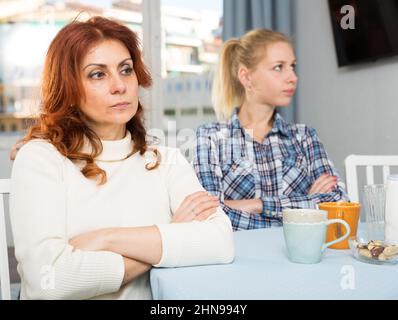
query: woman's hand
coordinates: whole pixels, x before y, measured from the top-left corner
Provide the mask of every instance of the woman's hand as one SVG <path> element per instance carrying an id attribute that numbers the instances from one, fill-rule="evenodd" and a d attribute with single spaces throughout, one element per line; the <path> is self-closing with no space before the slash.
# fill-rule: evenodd
<path id="1" fill-rule="evenodd" d="M 328 193 L 332 192 L 333 188 L 336 187 L 337 183 L 337 177 L 333 176 L 331 176 L 328 174 L 323 174 L 313 183 L 308 193 L 309 195 L 317 193 Z"/>
<path id="2" fill-rule="evenodd" d="M 219 206 L 219 202 L 218 197 L 210 195 L 207 192 L 201 191 L 192 194 L 186 197 L 174 214 L 171 222 L 173 223 L 190 222 L 195 220 L 200 221 L 206 220 L 210 216 L 215 213 Z"/>
<path id="3" fill-rule="evenodd" d="M 77 249 L 84 251 L 108 251 L 108 240 L 112 229 L 100 229 L 78 235 L 74 237 L 69 240 L 69 244 L 74 247 L 75 251 Z"/>

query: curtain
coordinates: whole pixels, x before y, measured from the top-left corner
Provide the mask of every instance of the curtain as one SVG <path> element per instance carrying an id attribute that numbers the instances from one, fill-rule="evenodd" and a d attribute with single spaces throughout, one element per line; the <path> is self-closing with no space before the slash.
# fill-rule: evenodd
<path id="1" fill-rule="evenodd" d="M 266 28 L 285 33 L 294 41 L 294 14 L 293 16 L 294 5 L 292 0 L 223 0 L 223 37 L 224 41 L 234 37 L 240 37 L 249 30 L 257 28 Z M 296 118 L 296 97 L 294 97 L 290 106 L 278 108 L 278 112 L 283 116 L 286 121 L 291 122 L 295 122 Z"/>

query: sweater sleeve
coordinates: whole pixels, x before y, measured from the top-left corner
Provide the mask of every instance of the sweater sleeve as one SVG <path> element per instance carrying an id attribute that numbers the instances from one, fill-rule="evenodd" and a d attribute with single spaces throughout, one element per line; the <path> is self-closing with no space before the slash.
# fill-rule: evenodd
<path id="1" fill-rule="evenodd" d="M 64 159 L 51 144 L 36 140 L 28 143 L 19 151 L 12 170 L 10 205 L 11 220 L 16 256 L 19 264 L 18 269 L 22 279 L 25 297 L 29 299 L 85 299 L 118 291 L 121 285 L 124 274 L 124 264 L 122 256 L 111 252 L 94 252 L 75 250 L 68 244 L 67 229 L 67 211 L 66 184 L 63 177 L 63 163 Z"/>
<path id="2" fill-rule="evenodd" d="M 154 267 L 177 267 L 182 266 L 230 263 L 234 258 L 234 248 L 232 227 L 229 219 L 219 206 L 216 213 L 211 216 L 205 221 L 195 221 L 187 223 L 174 223 L 157 225 L 161 234 L 163 251 L 161 261 Z M 200 184 L 192 167 L 183 156 L 179 150 L 175 149 L 169 149 L 168 153 L 170 153 L 166 158 L 166 165 L 168 168 L 166 176 L 166 182 L 169 193 L 172 214 L 174 213 L 185 198 L 192 193 L 205 190 Z"/>

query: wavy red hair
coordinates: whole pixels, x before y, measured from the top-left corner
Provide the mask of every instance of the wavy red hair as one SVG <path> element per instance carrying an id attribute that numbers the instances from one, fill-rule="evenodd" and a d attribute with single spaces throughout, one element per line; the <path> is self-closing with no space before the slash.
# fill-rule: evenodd
<path id="1" fill-rule="evenodd" d="M 85 177 L 93 179 L 99 179 L 99 184 L 106 183 L 106 172 L 98 167 L 94 160 L 102 151 L 102 144 L 97 134 L 86 125 L 83 115 L 78 106 L 85 97 L 80 74 L 81 63 L 89 48 L 104 40 L 117 40 L 124 44 L 131 56 L 139 86 L 146 88 L 150 86 L 152 82 L 151 77 L 142 59 L 139 40 L 136 34 L 127 27 L 119 23 L 106 18 L 95 16 L 84 22 L 74 21 L 62 28 L 50 44 L 45 60 L 42 84 L 42 99 L 41 112 L 37 123 L 29 129 L 24 141 L 28 141 L 32 139 L 45 139 L 54 145 L 60 153 L 74 162 L 84 161 L 85 165 L 81 170 Z M 134 141 L 134 150 L 142 155 L 148 150 L 146 130 L 143 123 L 144 109 L 139 101 L 137 112 L 133 118 L 127 123 L 127 130 L 129 130 Z M 91 154 L 86 154 L 81 151 L 86 138 L 93 148 Z M 155 165 L 146 168 L 151 170 L 157 167 L 160 161 L 160 154 L 155 150 L 158 159 Z"/>

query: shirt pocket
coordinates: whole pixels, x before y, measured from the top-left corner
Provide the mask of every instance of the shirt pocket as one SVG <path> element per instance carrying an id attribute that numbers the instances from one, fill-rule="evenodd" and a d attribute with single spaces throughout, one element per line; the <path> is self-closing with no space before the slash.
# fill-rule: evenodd
<path id="1" fill-rule="evenodd" d="M 255 179 L 253 169 L 254 171 L 254 165 L 252 161 L 247 159 L 239 159 L 222 165 L 222 170 L 223 176 L 222 180 L 224 192 L 224 200 L 230 200 L 251 199 L 255 197 Z"/>
<path id="2" fill-rule="evenodd" d="M 306 161 L 304 155 L 293 155 L 287 157 L 283 159 L 282 164 L 283 162 L 283 194 L 287 195 L 294 194 L 299 194 L 301 195 L 306 194 L 309 187 L 310 180 L 308 176 L 308 171 Z"/>

